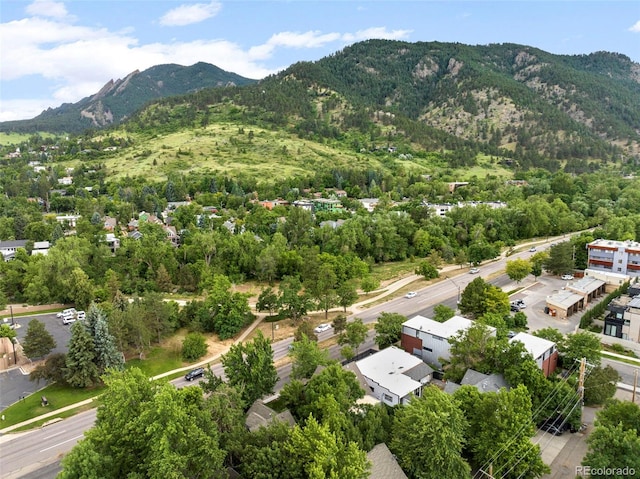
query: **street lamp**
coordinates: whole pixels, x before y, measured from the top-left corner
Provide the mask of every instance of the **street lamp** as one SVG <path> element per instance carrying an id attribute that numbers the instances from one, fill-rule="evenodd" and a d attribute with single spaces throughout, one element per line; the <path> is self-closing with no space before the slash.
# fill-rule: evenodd
<path id="1" fill-rule="evenodd" d="M 447 276 L 444 278 L 452 282 L 457 289 L 457 304 L 461 303 L 460 302 L 461 296 L 461 289 L 459 285 L 450 278 Z"/>

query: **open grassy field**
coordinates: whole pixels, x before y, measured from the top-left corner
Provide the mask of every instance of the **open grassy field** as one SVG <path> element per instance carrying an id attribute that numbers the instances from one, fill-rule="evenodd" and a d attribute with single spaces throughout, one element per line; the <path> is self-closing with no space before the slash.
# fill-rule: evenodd
<path id="1" fill-rule="evenodd" d="M 172 173 L 186 173 L 196 171 L 216 171 L 231 174 L 261 178 L 275 179 L 310 174 L 320 169 L 342 165 L 380 167 L 376 158 L 346 150 L 338 145 L 329 145 L 301 139 L 294 135 L 240 124 L 218 123 L 209 125 L 205 128 L 189 129 L 148 138 L 133 136 L 134 146 L 113 152 L 110 156 L 102 159 L 106 164 L 110 179 L 126 176 L 142 176 L 156 180 L 165 178 Z"/>
<path id="2" fill-rule="evenodd" d="M 34 134 L 28 133 L 0 132 L 0 146 L 13 145 L 17 145 L 26 141 Z M 48 133 L 41 132 L 37 135 L 43 138 L 51 138 L 55 137 L 55 135 Z"/>

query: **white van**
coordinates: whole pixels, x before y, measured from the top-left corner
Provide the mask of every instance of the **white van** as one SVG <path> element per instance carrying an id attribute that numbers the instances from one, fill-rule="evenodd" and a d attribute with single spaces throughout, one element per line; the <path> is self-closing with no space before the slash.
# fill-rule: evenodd
<path id="1" fill-rule="evenodd" d="M 70 308 L 62 311 L 62 316 L 61 314 L 63 324 L 69 324 L 75 322 L 77 317 L 77 312 L 75 308 Z"/>

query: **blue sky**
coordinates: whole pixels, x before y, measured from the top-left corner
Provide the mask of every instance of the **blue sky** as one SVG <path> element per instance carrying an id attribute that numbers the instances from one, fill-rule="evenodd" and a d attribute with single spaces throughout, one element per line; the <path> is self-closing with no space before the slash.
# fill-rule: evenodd
<path id="1" fill-rule="evenodd" d="M 192 0 L 81 0 L 65 1 L 43 0 L 3 0 L 0 4 L 0 121 L 32 118 L 46 108 L 77 101 L 98 91 L 108 80 L 122 78 L 134 70 L 143 70 L 158 64 L 175 63 L 189 66 L 201 60 L 246 77 L 258 79 L 281 70 L 298 61 L 315 61 L 363 39 L 382 38 L 409 41 L 437 41 L 479 45 L 494 43 L 516 43 L 536 47 L 554 54 L 586 54 L 602 50 L 623 53 L 640 64 L 640 0 L 549 1 L 413 0 L 408 1 L 372 0 L 242 0 L 214 1 Z"/>

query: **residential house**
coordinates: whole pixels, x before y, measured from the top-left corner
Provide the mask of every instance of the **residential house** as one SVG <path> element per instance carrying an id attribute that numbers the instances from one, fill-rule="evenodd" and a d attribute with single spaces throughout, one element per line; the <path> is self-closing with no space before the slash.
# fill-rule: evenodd
<path id="1" fill-rule="evenodd" d="M 379 202 L 379 198 L 363 198 L 358 200 L 366 210 L 370 213 L 374 211 L 377 206 Z"/>
<path id="2" fill-rule="evenodd" d="M 305 210 L 313 212 L 313 206 L 314 208 L 313 202 L 312 202 L 308 200 L 298 200 L 293 202 L 293 206 L 304 209 Z"/>
<path id="3" fill-rule="evenodd" d="M 407 352 L 421 358 L 425 362 L 438 368 L 442 367 L 442 361 L 447 361 L 450 357 L 450 346 L 449 339 L 465 331 L 474 324 L 474 321 L 468 319 L 461 316 L 455 316 L 442 323 L 418 315 L 404 322 L 402 326 L 401 344 L 403 349 Z M 495 336 L 495 328 L 488 327 L 491 335 Z"/>
<path id="4" fill-rule="evenodd" d="M 57 215 L 56 217 L 56 221 L 61 224 L 73 228 L 75 228 L 78 220 L 81 218 L 81 215 Z"/>
<path id="5" fill-rule="evenodd" d="M 640 243 L 633 241 L 619 241 L 599 239 L 587 244 L 587 250 L 588 254 L 587 267 L 592 270 L 609 272 L 627 275 L 631 277 L 640 277 Z"/>
<path id="6" fill-rule="evenodd" d="M 343 210 L 343 207 L 339 200 L 335 199 L 317 198 L 312 199 L 313 209 L 314 212 L 322 211 L 333 212 L 338 212 Z"/>
<path id="7" fill-rule="evenodd" d="M 50 247 L 50 242 L 48 241 L 37 241 L 39 242 L 34 242 L 33 247 L 31 254 L 32 256 L 37 255 L 47 255 Z"/>
<path id="8" fill-rule="evenodd" d="M 66 177 L 58 178 L 58 181 L 57 179 L 58 184 L 66 186 L 72 185 L 73 181 L 73 178 L 70 176 L 64 176 Z"/>
<path id="9" fill-rule="evenodd" d="M 369 479 L 407 479 L 406 475 L 398 464 L 396 458 L 384 443 L 380 443 L 373 447 L 367 454 L 367 458 L 371 464 L 371 469 L 369 475 Z"/>
<path id="10" fill-rule="evenodd" d="M 179 246 L 180 241 L 180 237 L 177 232 L 175 227 L 173 226 L 169 226 L 163 225 L 163 229 L 167 235 L 167 239 L 171 242 L 173 246 Z"/>
<path id="11" fill-rule="evenodd" d="M 268 200 L 260 201 L 259 204 L 263 207 L 269 210 L 274 210 L 272 209 L 278 206 L 288 206 L 289 204 L 290 203 L 286 200 L 282 199 L 277 199 L 273 200 Z"/>
<path id="12" fill-rule="evenodd" d="M 558 359 L 558 352 L 556 344 L 549 340 L 526 333 L 520 332 L 508 341 L 511 343 L 520 342 L 524 345 L 525 350 L 532 355 L 533 359 L 540 368 L 546 377 L 556 370 Z"/>
<path id="13" fill-rule="evenodd" d="M 355 366 L 365 381 L 368 389 L 365 389 L 369 395 L 390 406 L 407 403 L 413 395 L 421 397 L 423 386 L 431 381 L 433 370 L 418 358 L 396 347 L 392 346 L 355 362 Z"/>
<path id="14" fill-rule="evenodd" d="M 254 432 L 262 427 L 266 427 L 276 421 L 284 422 L 293 427 L 296 423 L 296 422 L 292 415 L 288 410 L 278 413 L 266 405 L 262 400 L 258 399 L 252 405 L 247 412 L 245 418 L 245 425 L 250 432 Z"/>
<path id="15" fill-rule="evenodd" d="M 116 237 L 114 233 L 107 233 L 105 236 L 105 242 L 113 254 L 115 254 L 116 250 L 120 247 L 120 238 Z"/>
<path id="16" fill-rule="evenodd" d="M 327 220 L 319 223 L 320 228 L 327 227 L 329 227 L 333 229 L 336 229 L 344 224 L 345 220 L 341 219 L 337 220 Z"/>
<path id="17" fill-rule="evenodd" d="M 13 259 L 18 249 L 21 248 L 26 249 L 27 240 L 8 240 L 6 241 L 0 241 L 0 252 L 4 260 L 7 261 Z"/>
<path id="18" fill-rule="evenodd" d="M 117 225 L 117 219 L 109 216 L 105 216 L 103 222 L 103 226 L 106 231 L 108 231 L 112 232 L 116 229 Z"/>
<path id="19" fill-rule="evenodd" d="M 501 374 L 484 374 L 469 368 L 466 372 L 460 383 L 460 384 L 449 381 L 445 385 L 444 391 L 450 394 L 452 394 L 463 385 L 470 385 L 476 387 L 481 392 L 498 392 L 502 389 L 510 389 L 503 375 Z"/>
<path id="20" fill-rule="evenodd" d="M 636 342 L 640 342 L 640 286 L 630 286 L 626 295 L 621 296 L 611 301 L 607 307 L 608 314 L 605 318 L 604 333 L 606 335 Z"/>

